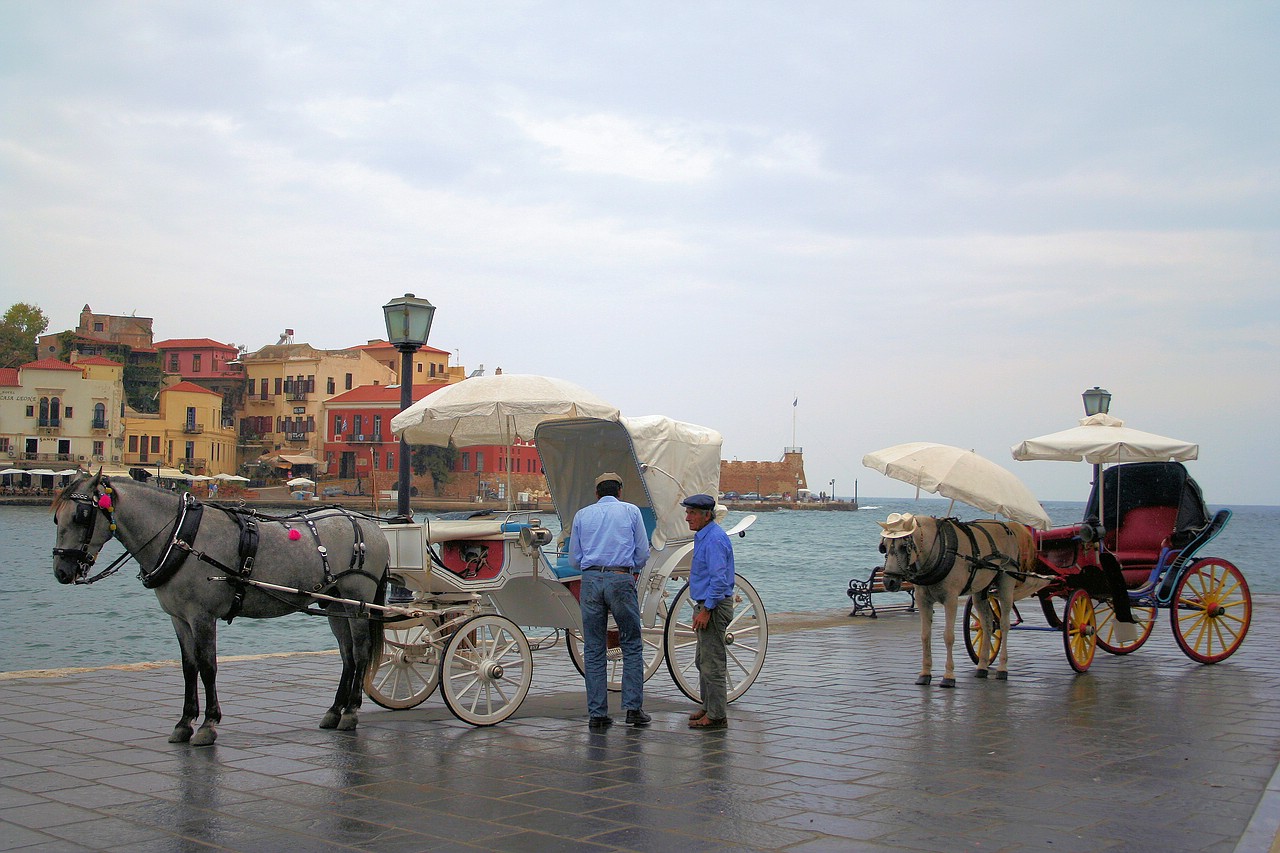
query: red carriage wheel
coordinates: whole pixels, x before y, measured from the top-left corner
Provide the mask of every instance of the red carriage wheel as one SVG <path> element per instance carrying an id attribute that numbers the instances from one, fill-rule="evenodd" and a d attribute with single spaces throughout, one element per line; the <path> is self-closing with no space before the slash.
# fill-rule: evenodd
<path id="1" fill-rule="evenodd" d="M 1212 664 L 1230 657 L 1243 642 L 1251 622 L 1252 604 L 1248 584 L 1234 564 L 1218 558 L 1204 558 L 1193 563 L 1177 583 L 1171 605 L 1171 623 L 1176 642 L 1189 658 L 1205 664 Z"/>
<path id="2" fill-rule="evenodd" d="M 1151 635 L 1156 621 L 1156 608 L 1152 606 L 1142 606 L 1131 604 L 1131 613 L 1135 621 L 1136 637 L 1126 642 L 1120 636 L 1113 606 L 1109 600 L 1098 600 L 1094 605 L 1097 634 L 1097 645 L 1105 651 L 1114 655 L 1122 655 L 1131 653 L 1139 649 Z"/>
<path id="3" fill-rule="evenodd" d="M 1072 591 L 1067 600 L 1063 620 L 1063 639 L 1066 655 L 1072 668 L 1079 673 L 1085 673 L 1091 664 L 1095 654 L 1097 643 L 1097 637 L 1094 606 L 1088 592 L 1082 589 Z"/>

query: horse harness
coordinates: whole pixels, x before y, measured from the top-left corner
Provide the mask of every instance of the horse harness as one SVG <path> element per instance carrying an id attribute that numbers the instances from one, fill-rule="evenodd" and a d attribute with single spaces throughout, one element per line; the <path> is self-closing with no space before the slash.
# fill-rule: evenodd
<path id="1" fill-rule="evenodd" d="M 263 516 L 252 510 L 215 504 L 209 504 L 231 517 L 239 527 L 238 566 L 230 566 L 193 546 L 203 516 L 204 504 L 187 492 L 183 497 L 164 554 L 150 570 L 140 566 L 138 577 L 146 588 L 154 589 L 171 579 L 189 554 L 227 573 L 227 579 L 235 588 L 232 607 L 224 618 L 229 624 L 240 612 L 253 570 L 260 538 L 259 519 L 287 524 L 292 520 L 300 520 L 309 530 L 322 564 L 323 581 L 314 585 L 311 592 L 332 592 L 340 579 L 357 573 L 378 584 L 382 580 L 364 568 L 367 547 L 363 531 L 352 514 L 342 510 L 337 511 L 351 523 L 353 538 L 351 559 L 348 568 L 335 574 L 330 567 L 328 548 L 322 543 L 319 531 L 310 513 L 304 512 L 282 517 Z M 81 568 L 79 583 L 93 583 L 115 572 L 132 555 L 126 551 L 105 570 L 92 578 L 83 577 L 96 560 L 97 554 L 89 551 L 99 514 L 108 516 L 110 531 L 108 538 L 116 535 L 114 492 L 107 477 L 102 477 L 103 490 L 92 494 L 74 493 L 68 496 L 76 505 L 72 523 L 85 529 L 79 548 L 53 548 L 53 555 L 74 558 Z M 161 534 L 162 528 L 147 544 Z"/>
<path id="2" fill-rule="evenodd" d="M 1007 573 L 1018 577 L 1024 574 L 1016 571 L 1017 560 L 1001 552 L 996 545 L 994 537 L 984 526 L 964 522 L 951 518 L 937 519 L 937 533 L 935 544 L 940 540 L 942 547 L 930 549 L 928 560 L 921 565 L 917 558 L 917 570 L 914 577 L 906 578 L 912 583 L 919 586 L 928 586 L 939 583 L 947 577 L 954 567 L 957 559 L 964 560 L 969 564 L 968 578 L 959 595 L 970 594 L 977 573 L 984 569 L 999 573 Z M 971 554 L 960 553 L 958 531 L 964 534 L 970 546 Z M 990 553 L 983 554 L 974 531 L 980 532 L 985 539 Z M 992 521 L 1001 527 L 1007 535 L 1015 535 L 1005 522 Z M 909 537 L 911 550 L 915 551 L 914 537 Z"/>

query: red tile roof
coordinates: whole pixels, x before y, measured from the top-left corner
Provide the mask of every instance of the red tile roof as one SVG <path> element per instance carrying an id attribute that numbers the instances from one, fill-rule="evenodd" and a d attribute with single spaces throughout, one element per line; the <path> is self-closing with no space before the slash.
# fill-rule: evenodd
<path id="1" fill-rule="evenodd" d="M 50 357 L 31 362 L 21 365 L 20 369 L 57 370 L 69 370 L 78 372 L 82 372 L 80 368 L 54 358 Z"/>
<path id="2" fill-rule="evenodd" d="M 379 350 L 393 348 L 389 342 L 382 340 L 378 340 L 363 345 L 359 345 L 349 348 L 356 350 Z M 432 352 L 443 355 L 449 355 L 448 351 L 436 348 L 429 345 L 424 345 L 417 352 Z"/>
<path id="3" fill-rule="evenodd" d="M 153 345 L 157 350 L 170 349 L 186 349 L 199 348 L 208 349 L 212 348 L 236 350 L 233 345 L 222 343 L 206 338 L 195 338 L 193 339 L 171 339 L 157 342 Z"/>
<path id="4" fill-rule="evenodd" d="M 0 386 L 11 386 L 15 387 L 19 385 L 19 376 L 18 369 L 14 368 L 0 368 Z"/>
<path id="5" fill-rule="evenodd" d="M 112 366 L 122 367 L 123 365 L 120 363 L 104 357 L 95 355 L 95 356 L 80 358 L 76 363 L 77 366 L 82 365 L 89 365 Z"/>
<path id="6" fill-rule="evenodd" d="M 222 396 L 214 392 L 190 381 L 182 381 L 173 385 L 163 388 L 162 391 L 175 391 L 204 393 L 211 394 L 215 396 Z"/>
<path id="7" fill-rule="evenodd" d="M 400 385 L 363 385 L 329 399 L 326 404 L 337 404 L 382 403 L 398 405 L 400 398 Z M 442 388 L 447 387 L 447 383 L 415 383 L 411 393 L 415 402 Z"/>

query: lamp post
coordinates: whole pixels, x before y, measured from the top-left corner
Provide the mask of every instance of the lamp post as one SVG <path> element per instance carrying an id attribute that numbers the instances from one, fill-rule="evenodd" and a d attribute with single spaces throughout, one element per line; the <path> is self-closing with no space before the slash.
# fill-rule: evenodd
<path id="1" fill-rule="evenodd" d="M 1112 397 L 1110 392 L 1097 386 L 1083 392 L 1082 397 L 1086 416 L 1091 416 L 1108 413 Z M 1094 464 L 1093 469 L 1093 485 L 1096 489 L 1100 485 L 1101 464 Z"/>
<path id="2" fill-rule="evenodd" d="M 413 354 L 425 344 L 428 338 L 436 307 L 426 300 L 417 298 L 410 292 L 401 297 L 391 300 L 383 308 L 389 343 L 401 353 L 400 384 L 400 410 L 404 411 L 412 405 Z M 399 457 L 397 495 L 397 515 L 411 520 L 410 495 L 410 456 L 408 443 L 402 436 L 399 443 Z"/>
<path id="3" fill-rule="evenodd" d="M 832 502 L 836 502 L 835 487 L 835 480 L 831 479 L 829 483 L 831 490 L 831 498 Z"/>

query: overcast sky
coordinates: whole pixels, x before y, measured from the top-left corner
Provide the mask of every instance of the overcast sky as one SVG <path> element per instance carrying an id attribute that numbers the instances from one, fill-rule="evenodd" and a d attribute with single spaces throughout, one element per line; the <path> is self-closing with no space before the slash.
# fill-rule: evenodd
<path id="1" fill-rule="evenodd" d="M 1011 444 L 1076 424 L 1082 390 L 1098 384 L 1114 392 L 1113 413 L 1137 428 L 1200 442 L 1200 460 L 1189 465 L 1212 504 L 1278 503 L 1277 420 L 1280 415 L 1280 6 L 1273 2 L 877 2 L 113 3 L 0 0 L 0 310 L 19 300 L 40 305 L 57 331 L 75 326 L 83 303 L 99 312 L 153 316 L 156 338 L 208 337 L 257 349 L 292 327 L 296 341 L 336 349 L 386 335 L 379 306 L 408 291 L 439 306 L 431 341 L 467 366 L 570 378 L 633 415 L 662 414 L 721 430 L 725 459 L 774 460 L 793 442 L 803 447 L 810 486 L 869 496 L 913 493 L 860 465 L 865 452 L 920 439 L 970 447 L 1016 472 L 1042 500 L 1085 500 L 1090 472 L 1084 464 L 1012 461 Z"/>

